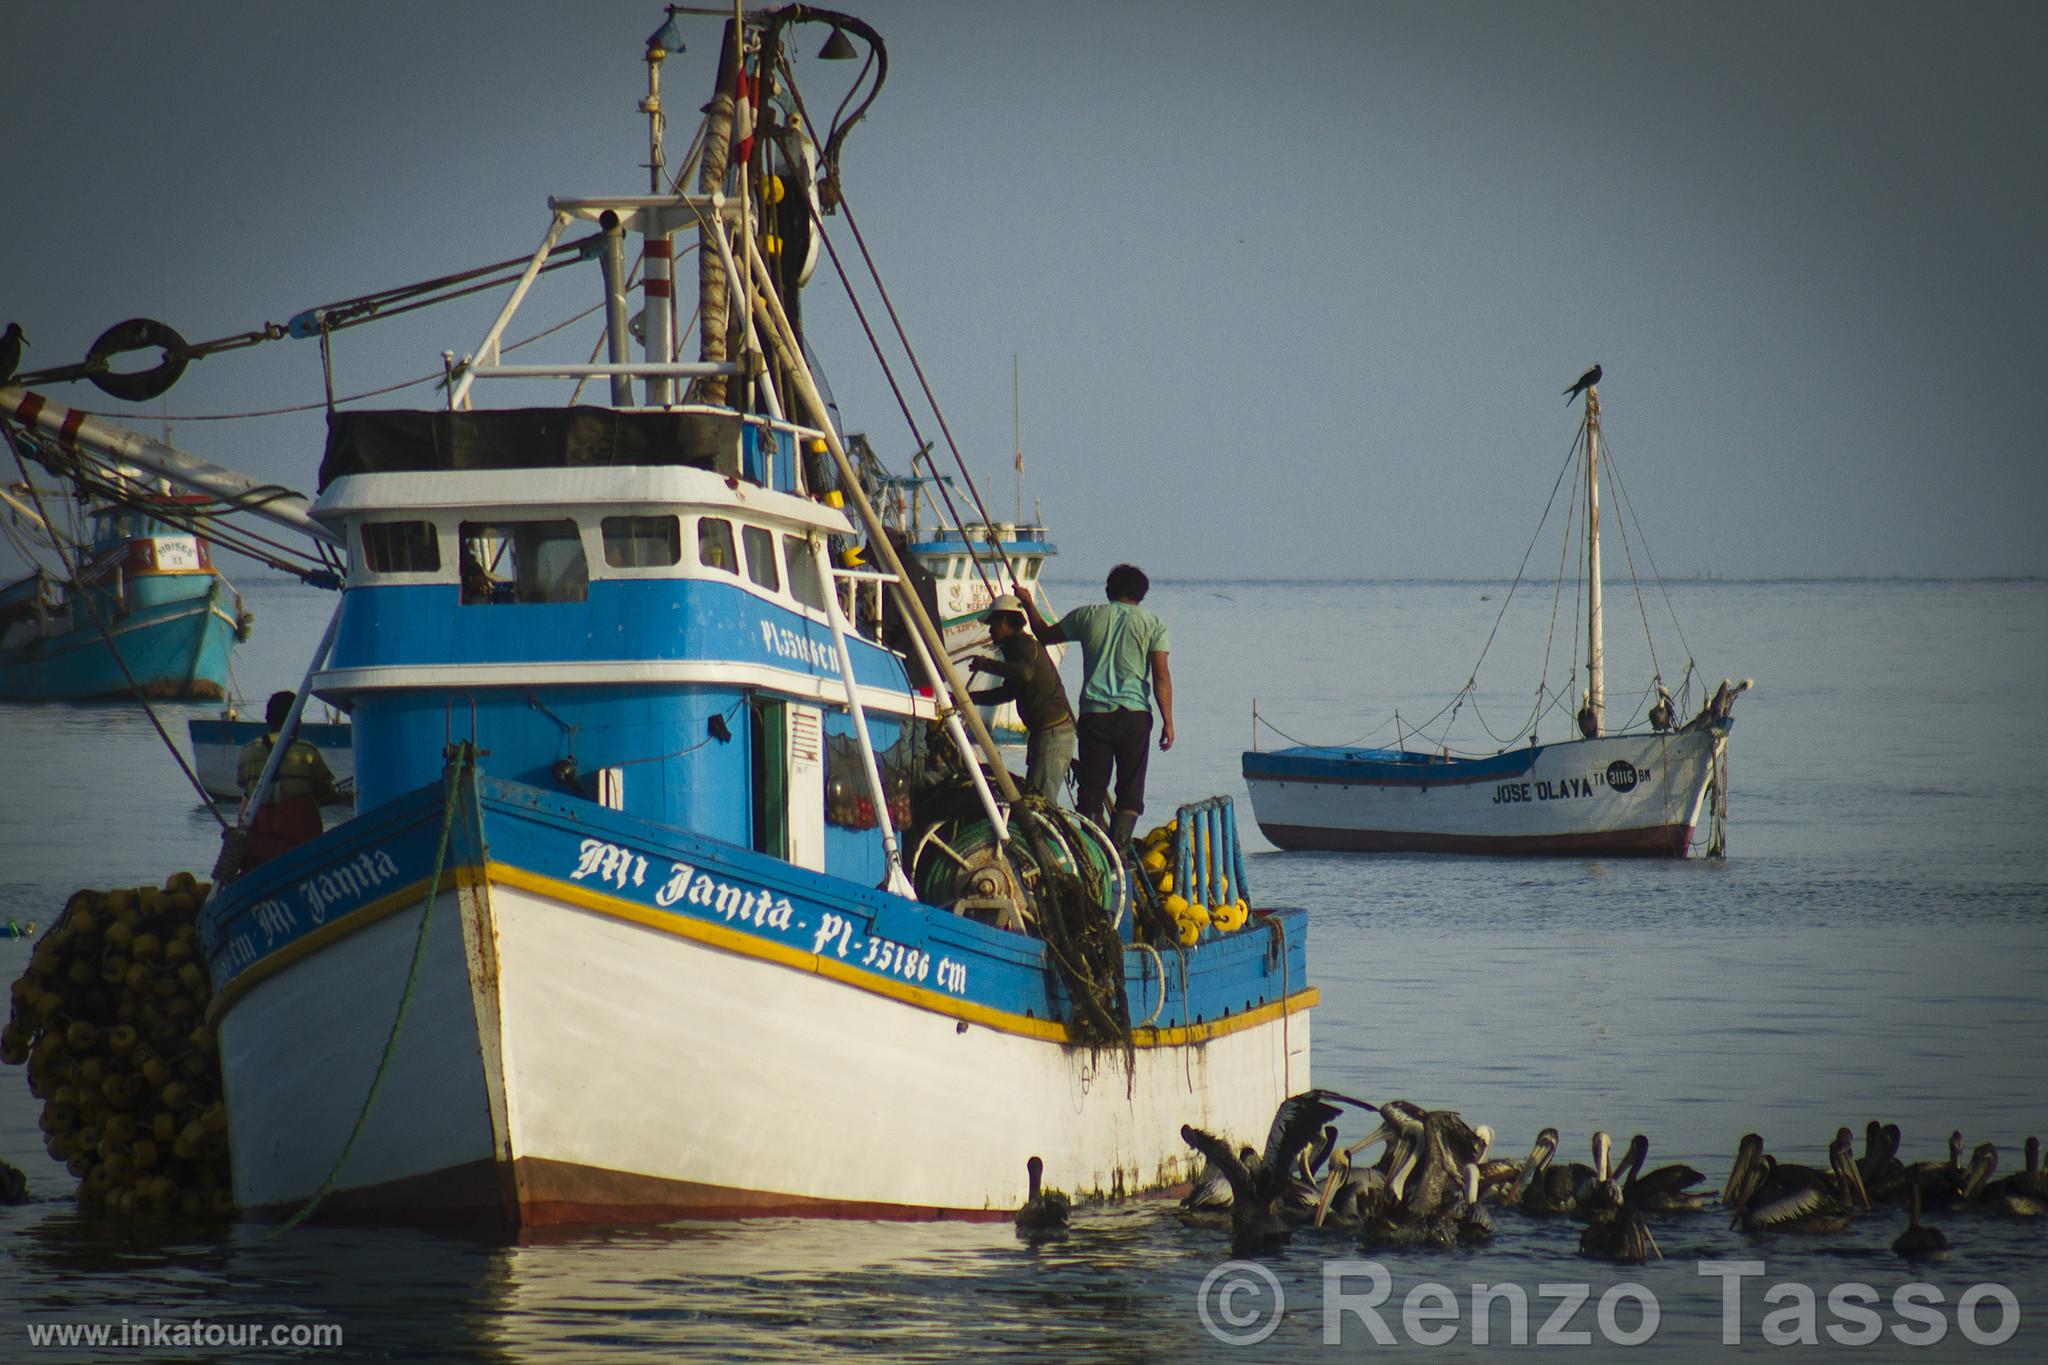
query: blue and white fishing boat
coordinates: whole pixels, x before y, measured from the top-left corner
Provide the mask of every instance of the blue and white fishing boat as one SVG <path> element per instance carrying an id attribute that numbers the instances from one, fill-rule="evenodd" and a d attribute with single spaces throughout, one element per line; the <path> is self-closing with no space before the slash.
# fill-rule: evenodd
<path id="1" fill-rule="evenodd" d="M 795 6 L 728 22 L 691 191 L 673 189 L 662 159 L 659 75 L 678 16 L 648 43 L 651 192 L 550 201 L 552 220 L 523 280 L 437 411 L 335 414 L 311 516 L 346 545 L 346 590 L 302 689 L 351 714 L 359 815 L 235 879 L 232 843 L 202 921 L 229 1109 L 236 1201 L 257 1214 L 289 1214 L 319 1197 L 323 1213 L 535 1224 L 776 1213 L 904 1218 L 1006 1217 L 1024 1198 L 1029 1157 L 1071 1193 L 1114 1197 L 1173 1188 L 1192 1174 L 1182 1123 L 1259 1141 L 1279 1100 L 1310 1083 L 1305 917 L 1282 909 L 1178 949 L 1094 825 L 1017 795 L 934 622 L 917 605 L 810 369 L 797 297 L 837 188 L 841 130 L 813 143 L 782 74 L 794 25 L 825 23 L 882 51 L 861 20 Z M 609 360 L 505 364 L 500 341 L 530 282 L 571 229 L 586 231 L 607 304 Z M 1245 893 L 1224 806 L 1193 807 L 1179 834 L 1196 857 L 1182 889 L 1225 904 Z M 477 385 L 559 375 L 610 381 L 610 407 L 474 407 Z M 676 358 L 669 267 L 677 238 L 698 252 L 699 359 Z M 849 625 L 853 595 L 879 581 L 915 626 L 907 655 Z M 627 241 L 640 248 L 642 316 L 628 321 Z M 841 567 L 861 540 L 873 569 Z"/>
<path id="2" fill-rule="evenodd" d="M 1689 662 L 1678 700 L 1654 677 L 1631 724 L 1611 729 L 1607 698 L 1600 548 L 1600 416 L 1597 366 L 1572 392 L 1584 391 L 1584 420 L 1573 452 L 1582 492 L 1586 625 L 1585 690 L 1565 689 L 1578 737 L 1541 743 L 1535 726 L 1559 701 L 1542 685 L 1526 742 L 1488 753 L 1454 753 L 1447 742 L 1423 748 L 1304 745 L 1242 754 L 1242 771 L 1261 832 L 1282 849 L 1434 853 L 1685 857 L 1711 793 L 1725 792 L 1725 765 L 1735 698 L 1752 684 L 1724 681 L 1689 720 L 1682 715 L 1694 671 Z M 1709 854 L 1725 848 L 1725 798 L 1715 796 Z M 1477 670 L 1443 714 L 1451 718 L 1476 689 Z"/>
<path id="3" fill-rule="evenodd" d="M 179 510 L 187 499 L 146 489 L 129 471 L 118 476 L 123 501 L 89 503 L 77 532 L 47 523 L 24 487 L 3 491 L 8 513 L 31 535 L 30 549 L 66 545 L 71 573 L 39 567 L 0 589 L 0 700 L 79 700 L 144 695 L 153 698 L 204 700 L 224 698 L 232 652 L 250 625 L 239 595 L 214 566 L 209 542 Z"/>

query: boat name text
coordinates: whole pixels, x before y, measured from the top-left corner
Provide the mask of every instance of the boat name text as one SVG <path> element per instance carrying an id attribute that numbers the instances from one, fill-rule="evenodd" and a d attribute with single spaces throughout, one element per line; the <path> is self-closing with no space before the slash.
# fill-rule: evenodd
<path id="1" fill-rule="evenodd" d="M 835 668 L 834 647 L 829 640 L 811 639 L 769 621 L 762 621 L 761 628 L 764 647 L 782 657 L 804 660 L 814 669 L 829 670 Z"/>
<path id="2" fill-rule="evenodd" d="M 1500 784 L 1496 786 L 1492 799 L 1494 804 L 1577 799 L 1594 796 L 1603 788 L 1625 794 L 1651 778 L 1651 770 L 1637 768 L 1623 760 L 1618 760 L 1604 772 L 1585 776 Z"/>

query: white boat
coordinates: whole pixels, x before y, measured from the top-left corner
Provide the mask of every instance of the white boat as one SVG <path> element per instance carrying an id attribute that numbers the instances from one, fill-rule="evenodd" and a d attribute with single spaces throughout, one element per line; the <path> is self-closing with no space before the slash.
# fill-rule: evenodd
<path id="1" fill-rule="evenodd" d="M 820 176 L 837 185 L 836 139 L 813 146 L 779 77 L 795 24 L 826 25 L 880 48 L 872 29 L 852 17 L 790 7 L 729 22 L 693 192 L 673 192 L 663 165 L 658 77 L 678 11 L 648 45 L 653 193 L 560 199 L 524 280 L 581 245 L 608 305 L 608 361 L 505 364 L 500 347 L 524 281 L 450 387 L 447 411 L 334 413 L 312 520 L 346 550 L 347 590 L 300 691 L 350 711 L 358 817 L 239 876 L 227 865 L 201 917 L 229 1116 L 235 1198 L 246 1211 L 541 1224 L 773 1213 L 906 1218 L 1006 1218 L 1024 1200 L 1030 1156 L 1068 1192 L 1109 1197 L 1175 1189 L 1197 1166 L 1183 1123 L 1258 1142 L 1281 1099 L 1310 1085 L 1306 922 L 1299 910 L 1255 910 L 1249 930 L 1211 930 L 1182 953 L 1150 918 L 1103 832 L 1073 814 L 1019 798 L 935 622 L 902 587 L 903 566 L 858 479 L 794 321 Z M 475 383 L 542 375 L 610 379 L 610 407 L 471 407 Z M 1247 895 L 1215 802 L 1181 884 L 1219 907 Z M 698 248 L 700 359 L 675 356 L 668 269 L 677 237 Z M 881 582 L 913 626 L 905 654 L 851 627 L 853 597 Z M 630 235 L 647 270 L 642 327 L 628 324 L 623 265 Z M 743 134 L 734 95 L 760 100 Z M 844 567 L 862 537 L 874 568 Z"/>
<path id="2" fill-rule="evenodd" d="M 243 794 L 239 781 L 240 756 L 247 744 L 264 736 L 268 731 L 264 721 L 243 719 L 239 707 L 229 706 L 214 718 L 190 717 L 186 727 L 195 773 L 206 793 L 220 800 L 238 800 Z M 301 721 L 294 733 L 297 740 L 313 744 L 320 751 L 338 786 L 337 803 L 347 803 L 353 782 L 354 762 L 351 732 L 347 721 L 339 719 L 325 722 Z"/>
<path id="3" fill-rule="evenodd" d="M 1450 746 L 1373 748 L 1304 745 L 1242 754 L 1242 770 L 1260 830 L 1281 849 L 1538 855 L 1687 856 L 1709 800 L 1714 824 L 1707 852 L 1718 854 L 1725 846 L 1723 783 L 1734 698 L 1751 685 L 1725 682 L 1685 721 L 1691 666 L 1675 700 L 1659 678 L 1652 678 L 1638 728 L 1609 730 L 1600 554 L 1600 414 L 1597 367 L 1583 383 L 1584 417 L 1574 456 L 1582 465 L 1587 630 L 1584 691 L 1569 684 L 1557 698 L 1578 736 L 1543 744 L 1532 722 L 1529 742 L 1486 753 L 1455 753 Z"/>

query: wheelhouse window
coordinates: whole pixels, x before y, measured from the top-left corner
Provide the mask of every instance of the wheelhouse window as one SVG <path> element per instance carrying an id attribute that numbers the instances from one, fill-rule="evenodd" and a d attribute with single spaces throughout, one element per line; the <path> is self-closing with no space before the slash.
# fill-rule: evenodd
<path id="1" fill-rule="evenodd" d="M 809 544 L 804 538 L 786 534 L 783 538 L 790 592 L 798 603 L 808 608 L 823 610 L 825 605 L 817 571 L 816 561 Z"/>
<path id="2" fill-rule="evenodd" d="M 780 587 L 780 576 L 774 535 L 764 528 L 749 525 L 743 527 L 743 536 L 746 552 L 748 575 L 752 582 L 769 591 L 778 591 Z"/>
<path id="3" fill-rule="evenodd" d="M 365 564 L 371 572 L 380 574 L 433 573 L 441 569 L 436 526 L 426 521 L 363 523 L 358 534 Z"/>
<path id="4" fill-rule="evenodd" d="M 662 568 L 675 566 L 681 559 L 681 537 L 679 519 L 673 515 L 645 517 L 629 516 L 606 517 L 602 519 L 601 530 L 605 562 L 611 568 Z"/>
<path id="5" fill-rule="evenodd" d="M 737 575 L 739 571 L 734 537 L 730 522 L 722 518 L 701 517 L 697 524 L 698 561 L 704 566 Z"/>
<path id="6" fill-rule="evenodd" d="M 465 604 L 547 603 L 580 602 L 588 598 L 588 570 L 576 522 L 567 519 L 482 523 L 463 522 L 460 527 L 462 600 Z"/>

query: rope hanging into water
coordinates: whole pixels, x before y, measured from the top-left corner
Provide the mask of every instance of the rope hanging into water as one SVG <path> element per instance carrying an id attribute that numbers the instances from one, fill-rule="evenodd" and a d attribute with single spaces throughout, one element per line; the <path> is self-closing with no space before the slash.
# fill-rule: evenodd
<path id="1" fill-rule="evenodd" d="M 74 598 L 84 603 L 102 637 L 103 641 L 151 723 L 208 812 L 226 833 L 229 827 L 204 786 L 178 749 L 120 651 L 90 589 L 80 582 L 77 568 L 62 545 L 54 545 L 69 580 L 74 584 Z M 4 434 L 18 468 L 45 525 L 51 524 L 40 494 L 29 475 L 22 445 L 16 436 L 16 427 L 12 421 L 0 420 L 0 432 Z"/>
<path id="2" fill-rule="evenodd" d="M 341 1151 L 324 1179 L 305 1205 L 268 1235 L 273 1238 L 289 1232 L 310 1217 L 331 1193 L 368 1120 L 388 1071 L 415 992 L 445 863 L 462 775 L 473 769 L 475 756 L 471 741 L 459 741 L 447 767 L 441 825 L 432 874 L 428 880 L 409 970 L 379 1061 L 362 1106 Z"/>

